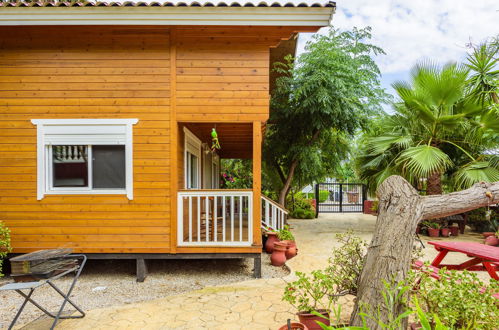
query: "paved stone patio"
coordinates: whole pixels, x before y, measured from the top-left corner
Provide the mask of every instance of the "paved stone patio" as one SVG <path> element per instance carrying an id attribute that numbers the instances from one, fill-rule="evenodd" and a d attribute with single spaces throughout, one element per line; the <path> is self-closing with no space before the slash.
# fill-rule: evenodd
<path id="1" fill-rule="evenodd" d="M 74 320 L 64 320 L 56 329 L 210 329 L 275 329 L 284 324 L 288 318 L 296 319 L 293 308 L 280 300 L 286 280 L 292 280 L 293 273 L 286 278 L 282 279 L 251 280 L 224 286 L 207 287 L 203 289 L 183 294 L 150 301 L 122 306 L 99 309 L 88 311 L 86 318 Z M 287 263 L 292 271 L 309 271 L 324 267 L 332 248 L 337 244 L 333 234 L 351 229 L 369 242 L 376 218 L 372 216 L 359 214 L 331 214 L 322 216 L 316 220 L 290 220 L 299 250 L 299 255 Z M 342 297 L 342 319 L 348 320 L 353 302 L 353 296 Z M 432 260 L 437 252 L 430 246 L 426 246 L 424 259 Z M 40 320 L 23 327 L 27 329 L 41 329 L 46 320 Z M 479 235 L 466 235 L 460 239 L 479 240 Z"/>

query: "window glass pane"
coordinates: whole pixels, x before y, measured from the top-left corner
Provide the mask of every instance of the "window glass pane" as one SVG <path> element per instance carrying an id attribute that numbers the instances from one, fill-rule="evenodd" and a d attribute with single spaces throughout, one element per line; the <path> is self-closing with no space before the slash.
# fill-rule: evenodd
<path id="1" fill-rule="evenodd" d="M 92 168 L 93 188 L 124 189 L 126 184 L 125 173 L 125 145 L 94 145 L 92 148 Z"/>
<path id="2" fill-rule="evenodd" d="M 190 189 L 195 189 L 199 188 L 198 183 L 198 168 L 199 164 L 198 161 L 198 157 L 188 152 L 187 153 L 187 188 Z"/>
<path id="3" fill-rule="evenodd" d="M 52 146 L 52 156 L 53 178 L 53 187 L 88 187 L 88 150 L 87 146 L 81 145 L 59 145 L 57 146 Z"/>

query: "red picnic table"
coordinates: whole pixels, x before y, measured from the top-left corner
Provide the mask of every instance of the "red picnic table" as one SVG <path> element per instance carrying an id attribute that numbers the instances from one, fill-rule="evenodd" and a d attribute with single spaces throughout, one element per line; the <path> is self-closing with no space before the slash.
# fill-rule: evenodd
<path id="1" fill-rule="evenodd" d="M 492 279 L 499 280 L 499 275 L 495 272 L 499 271 L 499 247 L 490 246 L 474 242 L 470 242 L 454 241 L 450 242 L 440 241 L 433 241 L 428 243 L 434 245 L 439 252 L 439 253 L 430 265 L 439 268 L 445 267 L 450 270 L 487 271 Z M 449 252 L 459 252 L 467 255 L 470 259 L 460 264 L 441 264 L 442 261 Z"/>

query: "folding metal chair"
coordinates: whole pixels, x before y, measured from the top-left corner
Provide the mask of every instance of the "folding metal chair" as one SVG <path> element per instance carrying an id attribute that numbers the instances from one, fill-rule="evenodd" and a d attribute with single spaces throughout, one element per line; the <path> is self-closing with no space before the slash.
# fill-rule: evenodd
<path id="1" fill-rule="evenodd" d="M 87 260 L 86 256 L 82 254 L 74 254 L 63 257 L 66 258 L 71 258 L 82 259 L 81 263 L 54 276 L 49 278 L 31 282 L 19 282 L 9 283 L 1 287 L 0 286 L 0 291 L 14 290 L 21 295 L 25 299 L 8 328 L 9 330 L 13 328 L 27 304 L 29 302 L 31 303 L 43 312 L 48 316 L 54 318 L 54 321 L 50 329 L 54 329 L 60 319 L 68 319 L 83 318 L 85 315 L 84 311 L 75 304 L 70 298 L 70 296 L 81 273 Z M 55 314 L 48 311 L 35 301 L 31 297 L 36 289 L 46 284 L 50 285 L 59 295 L 61 295 L 64 299 L 57 313 Z M 67 292 L 65 293 L 54 284 L 54 281 L 72 272 L 75 273 L 73 280 Z M 61 315 L 67 302 L 78 311 L 80 315 L 63 316 Z M 21 290 L 30 290 L 27 294 Z"/>

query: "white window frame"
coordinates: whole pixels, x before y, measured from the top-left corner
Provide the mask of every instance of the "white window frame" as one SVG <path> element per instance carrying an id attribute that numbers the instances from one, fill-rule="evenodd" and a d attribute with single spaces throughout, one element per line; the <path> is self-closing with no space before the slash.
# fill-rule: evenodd
<path id="1" fill-rule="evenodd" d="M 129 200 L 133 200 L 133 133 L 132 126 L 138 122 L 138 119 L 34 119 L 30 121 L 37 126 L 37 199 L 41 201 L 46 195 L 85 194 L 125 194 Z M 77 129 L 80 132 L 73 135 L 79 140 L 78 144 L 90 146 L 95 145 L 125 145 L 125 189 L 94 189 L 90 186 L 91 178 L 89 175 L 89 187 L 53 187 L 52 176 L 52 145 L 66 145 L 77 144 L 76 142 L 64 143 L 63 139 L 57 142 L 53 142 L 47 137 L 49 131 L 54 135 L 60 132 L 61 136 L 68 135 L 68 127 Z M 88 149 L 88 160 L 89 174 L 91 170 L 91 146 Z M 114 130 L 120 130 L 120 133 L 112 134 L 106 134 L 107 130 L 110 132 Z"/>
<path id="2" fill-rule="evenodd" d="M 188 129 L 185 127 L 183 128 L 184 134 L 184 183 L 185 189 L 201 189 L 202 182 L 201 177 L 201 168 L 202 154 L 201 150 L 202 144 L 201 140 L 196 136 Z M 188 166 L 188 152 L 197 157 L 197 178 L 196 187 L 189 187 L 190 177 L 190 172 Z"/>

